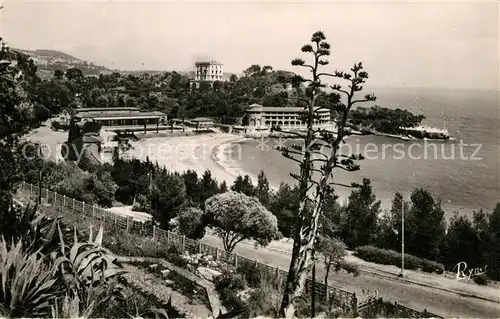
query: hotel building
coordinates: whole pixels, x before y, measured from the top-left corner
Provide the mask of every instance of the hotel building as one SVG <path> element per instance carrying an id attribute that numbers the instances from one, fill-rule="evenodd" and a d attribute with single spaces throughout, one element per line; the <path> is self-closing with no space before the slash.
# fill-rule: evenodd
<path id="1" fill-rule="evenodd" d="M 266 129 L 275 126 L 279 126 L 284 129 L 301 129 L 306 128 L 306 124 L 301 122 L 300 114 L 304 112 L 304 109 L 300 107 L 267 107 L 257 104 L 252 104 L 247 111 L 248 123 L 248 127 L 252 129 Z M 332 123 L 330 119 L 330 111 L 326 109 L 318 110 L 319 119 L 314 119 L 314 125 L 318 127 L 331 127 Z"/>
<path id="2" fill-rule="evenodd" d="M 224 81 L 223 72 L 223 64 L 219 62 L 215 61 L 200 61 L 195 63 L 195 71 L 194 80 L 191 82 L 193 86 L 199 87 L 202 82 L 208 83 L 211 85 L 216 81 Z"/>

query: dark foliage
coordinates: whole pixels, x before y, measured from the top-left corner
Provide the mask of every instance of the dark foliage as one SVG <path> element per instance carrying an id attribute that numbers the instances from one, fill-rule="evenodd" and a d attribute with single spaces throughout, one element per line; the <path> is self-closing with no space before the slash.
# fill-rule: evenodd
<path id="1" fill-rule="evenodd" d="M 400 267 L 401 267 L 402 257 L 400 253 L 394 251 L 382 249 L 371 246 L 363 246 L 355 248 L 355 255 L 364 260 L 380 264 L 394 265 Z M 419 258 L 409 254 L 405 254 L 405 269 L 421 269 L 427 272 L 434 272 L 440 274 L 444 272 L 444 265 L 436 262 Z"/>
<path id="2" fill-rule="evenodd" d="M 475 276 L 474 275 L 473 280 L 474 282 L 479 285 L 487 285 L 488 283 L 488 279 L 487 275 L 483 274 Z"/>
<path id="3" fill-rule="evenodd" d="M 214 284 L 216 290 L 219 294 L 221 298 L 223 305 L 227 308 L 233 310 L 241 310 L 245 309 L 246 304 L 241 299 L 238 295 L 238 292 L 246 288 L 247 284 L 243 275 L 241 274 L 228 272 L 226 271 L 216 278 Z"/>
<path id="4" fill-rule="evenodd" d="M 410 111 L 399 109 L 393 109 L 377 106 L 373 106 L 371 107 L 358 107 L 351 111 L 349 122 L 358 128 L 372 129 L 379 132 L 396 134 L 401 132 L 400 128 L 406 128 L 418 126 L 425 117 L 422 115 L 413 115 Z"/>

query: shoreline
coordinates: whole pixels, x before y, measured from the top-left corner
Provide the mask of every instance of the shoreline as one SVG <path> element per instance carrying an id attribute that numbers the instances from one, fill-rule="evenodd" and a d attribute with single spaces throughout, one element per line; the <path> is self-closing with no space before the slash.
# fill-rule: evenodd
<path id="1" fill-rule="evenodd" d="M 182 173 L 188 170 L 192 170 L 196 172 L 200 179 L 205 171 L 209 170 L 212 176 L 221 184 L 224 180 L 229 188 L 231 186 L 238 175 L 248 175 L 255 179 L 251 174 L 242 170 L 240 165 L 233 158 L 232 146 L 248 139 L 240 135 L 224 133 L 211 133 L 211 134 L 171 137 L 149 137 L 137 141 L 131 142 L 132 148 L 122 154 L 123 158 L 136 158 L 145 161 L 147 156 L 151 162 L 158 162 L 159 165 L 170 171 Z"/>
<path id="2" fill-rule="evenodd" d="M 207 168 L 218 182 L 226 181 L 227 187 L 231 186 L 238 175 L 250 175 L 253 185 L 257 184 L 258 169 L 249 169 L 244 161 L 240 161 L 238 157 L 238 149 L 233 146 L 246 141 L 256 141 L 256 139 L 247 137 L 240 134 L 220 133 L 212 133 L 210 134 L 199 134 L 187 136 L 166 137 L 156 136 L 150 136 L 139 141 L 131 143 L 135 146 L 151 144 L 156 148 L 162 148 L 161 144 L 166 143 L 167 147 L 176 151 L 179 156 L 172 156 L 162 159 L 154 154 L 142 154 L 142 156 L 135 157 L 145 161 L 147 155 L 153 163 L 157 160 L 159 164 L 171 171 L 183 172 L 189 169 L 195 170 L 200 178 Z M 66 138 L 67 132 L 53 131 L 47 126 L 43 126 L 24 136 L 27 141 L 44 143 L 51 151 L 47 160 L 58 161 L 54 154 L 57 154 L 57 144 Z M 462 215 L 471 215 L 471 211 L 476 211 L 480 208 L 489 211 L 491 207 L 478 205 L 474 206 L 460 205 L 443 199 L 442 204 L 448 219 L 455 211 Z M 390 208 L 390 201 L 396 191 L 379 190 L 375 186 L 374 191 L 381 203 L 382 208 Z M 275 191 L 279 189 L 280 182 L 268 174 L 270 168 L 262 167 L 267 175 L 271 189 Z M 336 190 L 340 203 L 344 202 L 353 190 L 340 188 Z M 136 152 L 130 150 L 124 153 L 126 158 Z M 181 146 L 191 146 L 191 149 L 186 150 Z M 109 157 L 111 154 L 100 154 Z M 291 186 L 294 182 L 288 182 Z M 200 158 L 199 153 L 204 156 Z M 409 192 L 404 191 L 408 196 Z"/>

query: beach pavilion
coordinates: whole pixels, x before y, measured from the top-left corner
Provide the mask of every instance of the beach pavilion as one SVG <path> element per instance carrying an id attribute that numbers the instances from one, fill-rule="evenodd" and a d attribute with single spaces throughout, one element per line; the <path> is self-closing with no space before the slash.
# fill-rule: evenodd
<path id="1" fill-rule="evenodd" d="M 160 124 L 164 124 L 167 117 L 164 113 L 156 111 L 148 112 L 143 112 L 136 108 L 82 108 L 77 110 L 77 112 L 74 117 L 78 122 L 83 123 L 90 121 L 99 123 L 102 127 L 106 127 L 108 130 L 115 128 L 120 131 L 124 130 L 137 131 L 143 129 L 146 134 L 148 126 L 156 127 L 156 132 L 158 132 Z"/>

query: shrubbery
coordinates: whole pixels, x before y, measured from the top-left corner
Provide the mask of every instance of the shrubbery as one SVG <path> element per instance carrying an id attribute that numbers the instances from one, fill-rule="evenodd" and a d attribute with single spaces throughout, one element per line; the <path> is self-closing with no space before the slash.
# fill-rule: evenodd
<path id="1" fill-rule="evenodd" d="M 126 256 L 149 257 L 154 257 L 163 258 L 167 256 L 168 252 L 165 248 L 161 246 L 159 242 L 151 238 L 146 238 L 139 235 L 131 234 L 124 231 L 120 231 L 107 235 L 111 238 L 106 242 L 106 247 L 115 253 Z"/>
<path id="2" fill-rule="evenodd" d="M 342 269 L 346 271 L 347 273 L 351 274 L 356 277 L 360 275 L 360 270 L 358 264 L 343 260 L 341 261 L 340 262 L 340 269 Z"/>
<path id="3" fill-rule="evenodd" d="M 474 282 L 479 285 L 487 285 L 488 283 L 488 278 L 485 274 L 481 274 L 477 276 L 474 276 L 473 278 Z"/>
<path id="4" fill-rule="evenodd" d="M 239 297 L 238 293 L 246 288 L 247 286 L 246 280 L 242 274 L 233 273 L 228 271 L 226 271 L 215 279 L 214 285 L 221 298 L 223 305 L 228 308 L 234 310 L 240 310 L 245 309 L 245 302 Z"/>
<path id="5" fill-rule="evenodd" d="M 363 260 L 380 264 L 394 265 L 400 267 L 401 267 L 402 254 L 395 251 L 377 248 L 372 246 L 362 246 L 355 249 L 355 255 Z M 444 273 L 444 265 L 437 262 L 419 258 L 405 253 L 405 268 L 410 269 L 420 269 L 426 272 L 430 273 L 434 272 L 440 274 Z"/>
<path id="6" fill-rule="evenodd" d="M 375 302 L 367 307 L 362 309 L 359 314 L 360 317 L 365 318 L 416 318 L 414 313 L 408 309 L 403 307 L 398 307 L 396 303 L 384 300 L 380 298 Z M 432 318 L 432 314 L 424 312 L 419 313 L 419 318 Z"/>
<path id="7" fill-rule="evenodd" d="M 273 272 L 269 271 L 261 266 L 257 266 L 254 262 L 243 261 L 239 263 L 237 269 L 236 268 L 237 273 L 242 274 L 249 286 L 255 288 L 261 286 L 262 282 L 271 282 L 274 276 Z"/>
<path id="8" fill-rule="evenodd" d="M 183 258 L 182 257 L 182 253 L 178 248 L 178 247 L 171 245 L 173 246 L 168 247 L 165 259 L 175 265 L 179 267 L 184 268 L 187 266 L 188 262 Z"/>
<path id="9" fill-rule="evenodd" d="M 445 269 L 444 265 L 438 262 L 422 259 L 422 270 L 425 272 L 431 273 L 434 272 L 438 274 L 442 274 L 443 273 Z"/>

